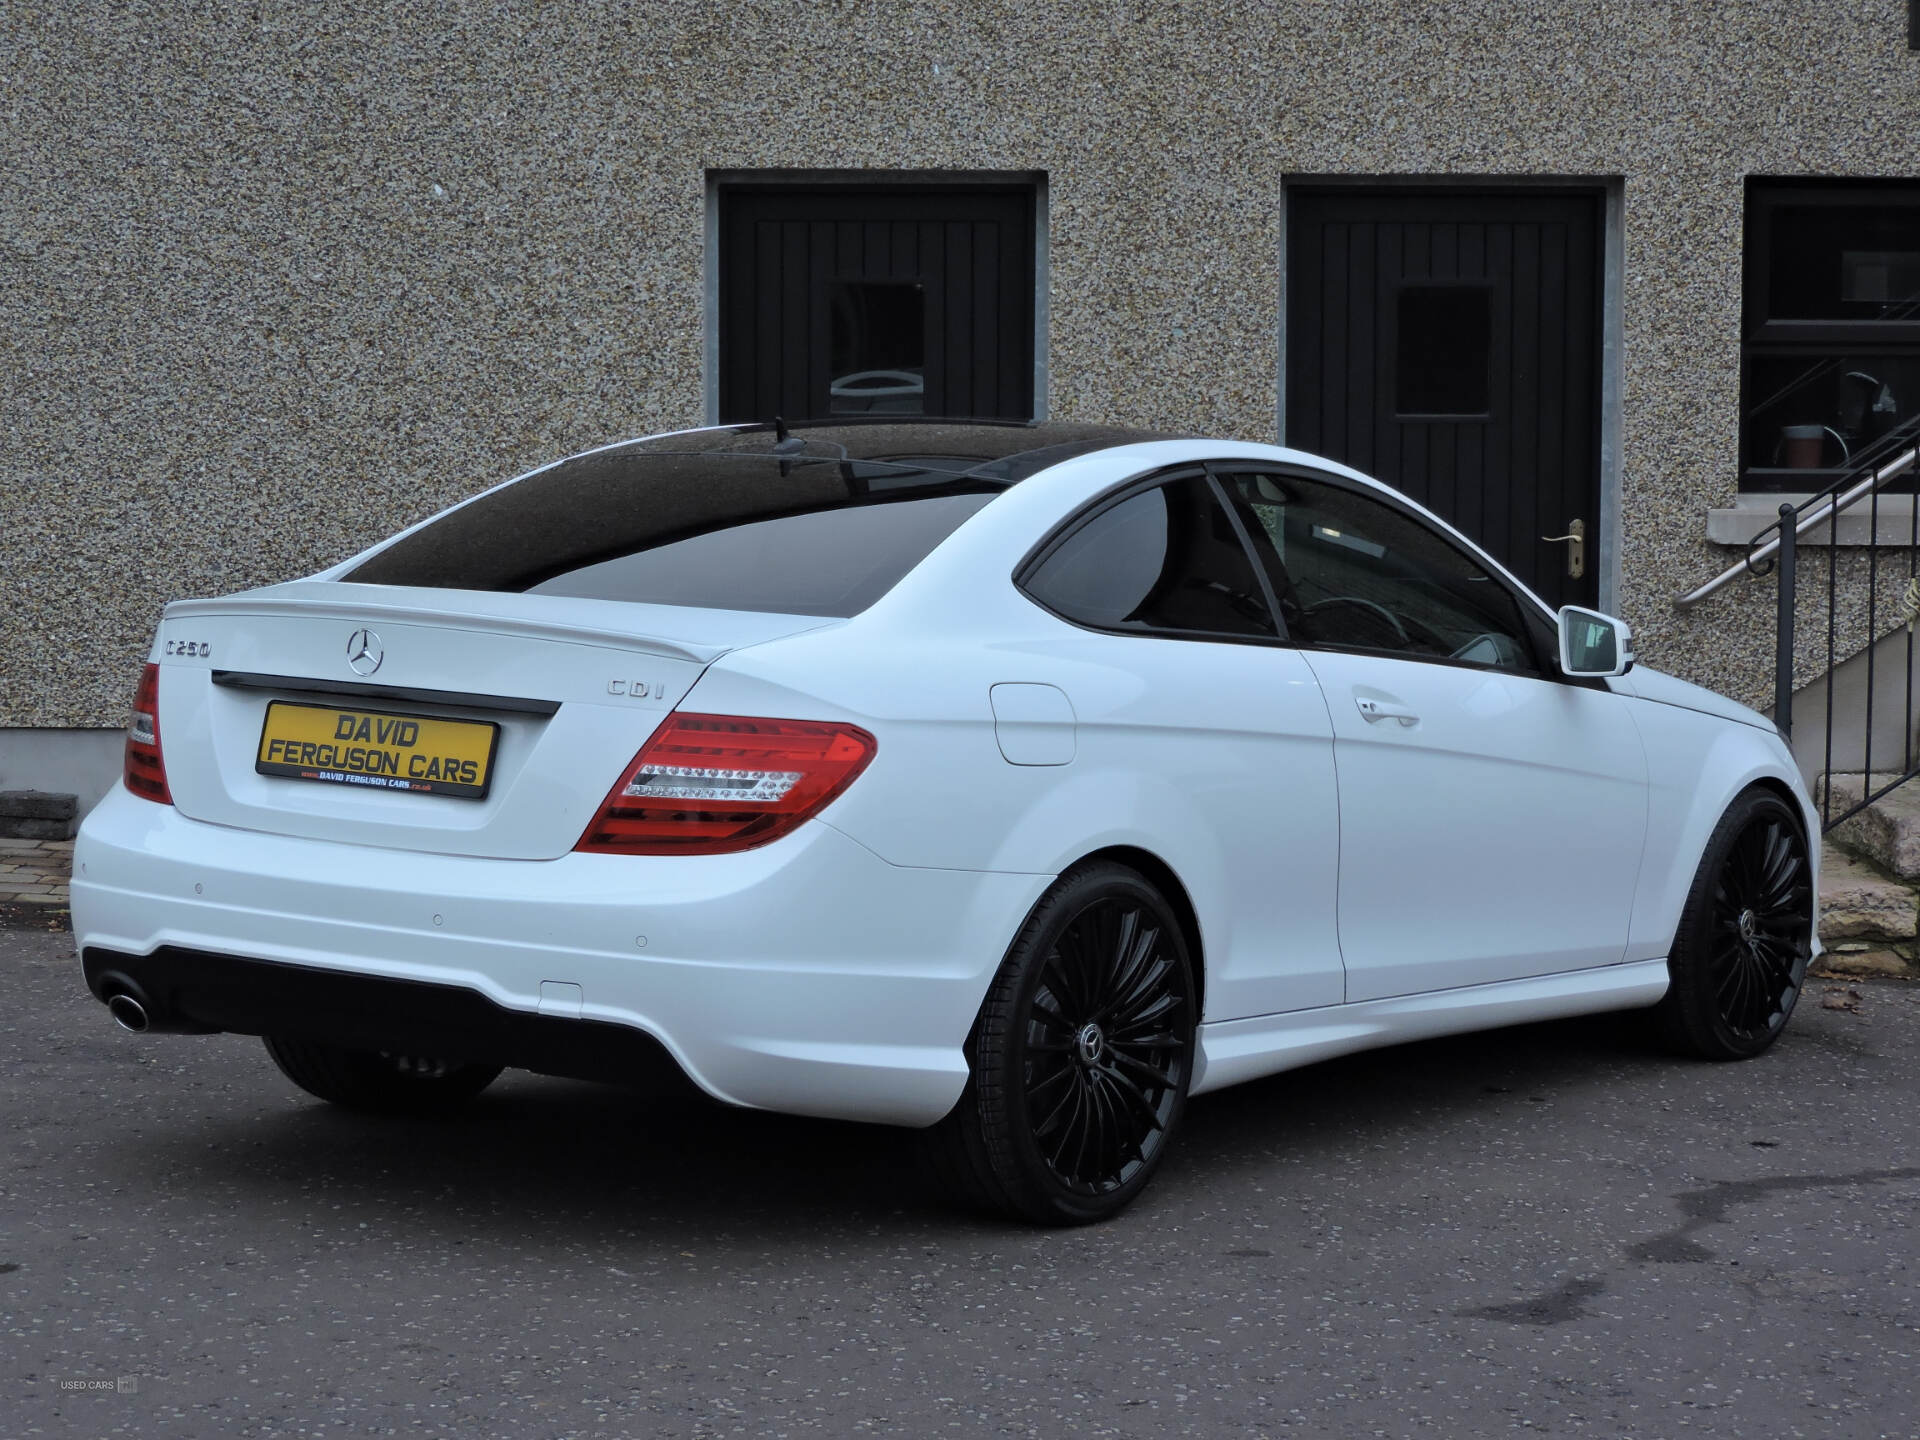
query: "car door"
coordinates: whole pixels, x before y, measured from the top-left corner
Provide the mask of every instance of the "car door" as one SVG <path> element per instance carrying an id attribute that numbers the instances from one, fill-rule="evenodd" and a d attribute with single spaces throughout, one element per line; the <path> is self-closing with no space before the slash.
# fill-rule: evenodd
<path id="1" fill-rule="evenodd" d="M 1052 676 L 1071 698 L 1077 741 L 1074 769 L 1097 792 L 1086 811 L 1125 814 L 1138 832 L 1099 842 L 1139 844 L 1169 864 L 1192 897 L 1206 956 L 1204 1018 L 1213 1021 L 1339 1004 L 1345 992 L 1335 913 L 1339 825 L 1331 727 L 1317 681 L 1298 650 L 1284 644 L 1244 535 L 1217 485 L 1198 468 L 1152 478 L 1105 498 L 1062 530 L 1020 574 L 1021 589 L 1068 624 L 1047 646 Z"/>
<path id="2" fill-rule="evenodd" d="M 1365 487 L 1330 476 L 1279 472 L 1221 474 L 1230 494 L 1257 520 L 1256 548 L 1272 579 L 1284 621 L 1321 685 L 1331 713 L 1341 819 L 1338 925 L 1349 1000 L 1365 1000 L 1577 970 L 1622 960 L 1647 823 L 1647 769 L 1643 744 L 1622 699 L 1600 682 L 1568 682 L 1549 657 L 1545 616 L 1490 564 L 1428 520 Z"/>

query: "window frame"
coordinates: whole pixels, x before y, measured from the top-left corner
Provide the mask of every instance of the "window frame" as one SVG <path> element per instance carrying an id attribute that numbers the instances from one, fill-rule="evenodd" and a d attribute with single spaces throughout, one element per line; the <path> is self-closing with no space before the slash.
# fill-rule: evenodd
<path id="1" fill-rule="evenodd" d="M 1588 684 L 1560 672 L 1557 653 L 1557 616 L 1544 603 L 1511 578 L 1492 557 L 1478 551 L 1389 492 L 1311 467 L 1281 462 L 1219 460 L 1206 462 L 1217 486 L 1225 489 L 1221 474 L 1265 473 L 1318 483 L 1377 504 L 1425 530 L 1450 551 L 1482 571 L 1514 601 L 1522 621 L 1521 640 L 1535 668 L 1527 672 L 1449 656 L 1419 655 L 1389 648 L 1320 643 L 1298 638 L 1288 642 L 1295 648 L 1470 669 L 1479 672 L 1573 684 Z M 1256 550 L 1251 557 L 1264 582 L 1267 576 Z M 1238 515 L 1229 502 L 1229 512 L 1238 521 Z"/>
<path id="2" fill-rule="evenodd" d="M 1737 434 L 1739 491 L 1744 494 L 1814 493 L 1835 482 L 1846 467 L 1794 469 L 1759 463 L 1749 449 L 1750 410 L 1757 398 L 1751 379 L 1756 362 L 1780 359 L 1829 359 L 1852 355 L 1920 359 L 1920 317 L 1904 320 L 1782 319 L 1771 316 L 1769 294 L 1773 272 L 1774 214 L 1784 208 L 1838 209 L 1885 202 L 1889 197 L 1905 197 L 1904 207 L 1920 213 L 1920 180 L 1905 178 L 1835 180 L 1751 175 L 1746 178 L 1743 221 L 1742 306 Z M 1920 0 L 1912 0 L 1916 41 L 1920 41 Z"/>
<path id="3" fill-rule="evenodd" d="M 1183 462 L 1130 478 L 1089 499 L 1051 527 L 1015 566 L 1009 578 L 1020 595 L 1041 611 L 1081 631 L 1123 638 L 1251 645 L 1358 655 L 1418 664 L 1433 664 L 1516 678 L 1540 680 L 1582 688 L 1609 690 L 1605 680 L 1566 676 L 1558 666 L 1557 615 L 1494 561 L 1389 492 L 1311 466 L 1260 458 L 1210 458 Z M 1523 641 L 1536 669 L 1521 672 L 1475 661 L 1368 647 L 1322 644 L 1294 636 L 1287 627 L 1267 566 L 1263 563 L 1222 475 L 1266 472 L 1321 483 L 1380 504 L 1430 531 L 1442 544 L 1481 569 L 1515 601 L 1523 620 Z M 1036 570 L 1086 524 L 1108 510 L 1149 489 L 1194 476 L 1204 476 L 1228 516 L 1267 601 L 1277 632 L 1273 637 L 1179 630 L 1123 630 L 1094 624 L 1059 612 L 1026 587 Z"/>
<path id="4" fill-rule="evenodd" d="M 1130 478 L 1089 500 L 1054 525 L 1022 558 L 1009 577 L 1019 594 L 1038 609 L 1082 631 L 1123 638 L 1271 646 L 1297 648 L 1289 638 L 1271 583 L 1227 494 L 1204 461 L 1188 461 Z M 1099 625 L 1064 613 L 1044 601 L 1027 587 L 1037 571 L 1070 539 L 1099 516 L 1149 490 L 1187 479 L 1203 480 L 1227 516 L 1267 606 L 1276 631 L 1270 636 L 1246 635 L 1200 630 L 1168 629 L 1138 630 Z"/>

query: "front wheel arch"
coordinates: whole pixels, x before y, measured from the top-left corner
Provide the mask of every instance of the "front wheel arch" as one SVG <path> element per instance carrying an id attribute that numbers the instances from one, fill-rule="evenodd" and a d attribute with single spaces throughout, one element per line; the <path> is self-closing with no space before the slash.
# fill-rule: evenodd
<path id="1" fill-rule="evenodd" d="M 1818 915 L 1815 856 L 1798 798 L 1774 785 L 1753 782 L 1738 792 L 1720 813 L 1695 866 L 1668 960 L 1669 989 L 1651 1012 L 1664 1039 L 1677 1053 L 1721 1061 L 1751 1058 L 1767 1049 L 1784 1029 L 1805 987 Z"/>

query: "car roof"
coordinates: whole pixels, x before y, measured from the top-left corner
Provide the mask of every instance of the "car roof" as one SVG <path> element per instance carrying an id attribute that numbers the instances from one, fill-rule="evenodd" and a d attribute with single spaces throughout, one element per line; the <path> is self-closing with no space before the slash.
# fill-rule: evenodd
<path id="1" fill-rule="evenodd" d="M 626 453 L 788 458 L 798 462 L 827 459 L 877 463 L 903 463 L 914 469 L 965 471 L 990 466 L 981 477 L 1009 485 L 1061 461 L 1113 447 L 1188 437 L 1143 428 L 1049 421 L 905 416 L 876 417 L 850 416 L 788 423 L 781 421 L 729 425 L 649 437 L 616 447 Z"/>

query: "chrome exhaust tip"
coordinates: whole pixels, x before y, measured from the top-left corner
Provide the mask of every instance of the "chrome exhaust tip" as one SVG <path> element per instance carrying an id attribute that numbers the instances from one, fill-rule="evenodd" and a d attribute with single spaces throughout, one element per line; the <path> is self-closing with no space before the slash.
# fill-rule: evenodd
<path id="1" fill-rule="evenodd" d="M 113 1020 L 126 1030 L 135 1033 L 145 1033 L 150 1027 L 149 1016 L 144 1006 L 128 993 L 116 993 L 107 1000 L 107 1008 Z"/>

